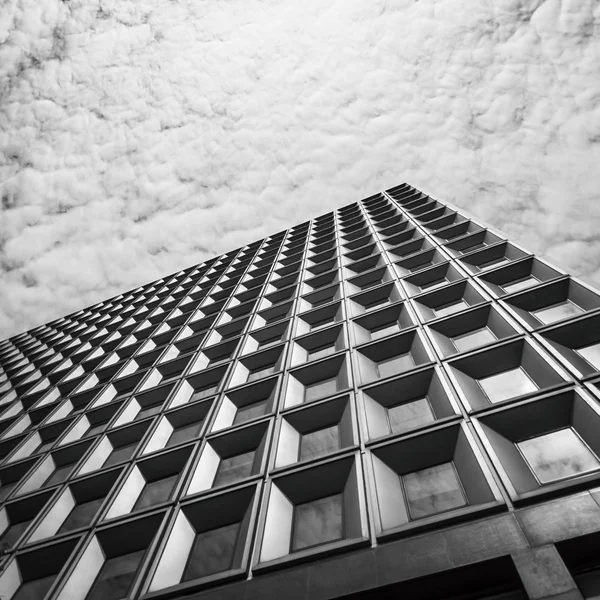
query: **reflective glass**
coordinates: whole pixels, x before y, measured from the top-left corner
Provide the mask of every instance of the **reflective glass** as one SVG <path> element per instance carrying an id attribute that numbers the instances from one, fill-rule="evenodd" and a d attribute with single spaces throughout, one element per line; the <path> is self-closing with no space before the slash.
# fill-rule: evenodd
<path id="1" fill-rule="evenodd" d="M 259 417 L 265 414 L 267 409 L 267 400 L 259 400 L 261 401 L 239 407 L 236 413 L 233 424 L 236 425 Z"/>
<path id="2" fill-rule="evenodd" d="M 276 366 L 272 365 L 255 371 L 251 371 L 248 375 L 247 383 L 249 382 L 257 380 L 267 376 L 271 374 L 275 371 L 275 367 Z"/>
<path id="3" fill-rule="evenodd" d="M 335 353 L 336 349 L 335 348 L 335 343 L 330 345 L 325 345 L 314 349 L 309 351 L 307 359 L 308 361 L 314 360 L 328 356 Z"/>
<path id="4" fill-rule="evenodd" d="M 491 267 L 510 262 L 508 258 L 503 256 L 504 257 L 499 257 L 495 258 L 483 263 L 481 263 L 478 265 L 480 269 L 484 270 L 485 269 L 491 268 Z"/>
<path id="5" fill-rule="evenodd" d="M 464 300 L 461 300 L 433 309 L 436 316 L 438 317 L 445 316 L 459 312 L 469 307 L 469 306 Z"/>
<path id="6" fill-rule="evenodd" d="M 388 408 L 388 416 L 392 433 L 402 433 L 416 428 L 422 425 L 433 422 L 435 418 L 427 397 L 415 400 Z"/>
<path id="7" fill-rule="evenodd" d="M 194 392 L 190 399 L 190 402 L 206 398 L 212 395 L 217 391 L 218 385 L 212 385 L 205 388 L 198 390 L 194 391 Z"/>
<path id="8" fill-rule="evenodd" d="M 478 381 L 491 402 L 497 402 L 532 392 L 536 391 L 538 388 L 528 376 L 523 369 L 521 367 L 507 371 L 491 376 Z"/>
<path id="9" fill-rule="evenodd" d="M 324 455 L 339 449 L 339 425 L 333 425 L 308 433 L 302 434 L 300 445 L 300 453 L 299 460 L 305 460 Z"/>
<path id="10" fill-rule="evenodd" d="M 88 437 L 100 432 L 104 430 L 106 423 L 102 423 L 94 426 L 90 426 L 90 428 L 85 432 L 84 437 Z"/>
<path id="11" fill-rule="evenodd" d="M 595 569 L 580 574 L 574 575 L 574 579 L 577 586 L 582 595 L 585 600 L 600 600 L 600 569 Z"/>
<path id="12" fill-rule="evenodd" d="M 292 551 L 296 551 L 343 538 L 343 499 L 341 493 L 309 502 L 297 505 L 294 512 L 294 521 L 292 541 Z"/>
<path id="13" fill-rule="evenodd" d="M 0 539 L 1 543 L 6 545 L 11 548 L 21 536 L 30 524 L 32 520 L 30 519 L 18 523 L 10 524 L 2 535 Z"/>
<path id="14" fill-rule="evenodd" d="M 320 381 L 309 385 L 305 387 L 305 401 L 310 401 L 334 394 L 337 392 L 337 378 L 330 378 L 332 379 Z"/>
<path id="15" fill-rule="evenodd" d="M 235 523 L 213 530 L 197 534 L 194 541 L 183 576 L 182 581 L 187 581 L 200 578 L 230 569 L 232 565 L 238 532 L 239 524 Z"/>
<path id="16" fill-rule="evenodd" d="M 46 577 L 24 582 L 20 585 L 15 594 L 11 596 L 11 600 L 42 600 L 46 595 L 53 583 L 56 577 L 56 573 Z"/>
<path id="17" fill-rule="evenodd" d="M 517 445 L 541 483 L 546 483 L 598 469 L 599 465 L 598 460 L 572 428 L 566 428 L 519 442 Z"/>
<path id="18" fill-rule="evenodd" d="M 103 465 L 103 468 L 110 466 L 129 459 L 134 452 L 137 445 L 137 441 L 135 443 L 128 445 L 117 447 L 112 452 L 108 457 Z"/>
<path id="19" fill-rule="evenodd" d="M 17 484 L 19 482 L 14 482 L 10 483 L 4 484 L 0 487 L 0 501 L 3 501 L 11 492 Z"/>
<path id="20" fill-rule="evenodd" d="M 127 596 L 133 582 L 137 570 L 145 552 L 144 549 L 128 554 L 107 559 L 104 563 L 90 590 L 84 600 L 120 600 Z"/>
<path id="21" fill-rule="evenodd" d="M 75 465 L 71 463 L 60 467 L 57 467 L 44 483 L 43 486 L 48 486 L 63 482 L 67 479 L 74 466 Z"/>
<path id="22" fill-rule="evenodd" d="M 584 312 L 580 307 L 570 301 L 568 301 L 557 304 L 532 312 L 542 323 L 548 324 L 552 323 L 575 316 Z"/>
<path id="23" fill-rule="evenodd" d="M 434 288 L 439 287 L 447 283 L 448 281 L 446 277 L 445 277 L 423 283 L 420 286 L 422 290 L 429 290 Z"/>
<path id="24" fill-rule="evenodd" d="M 365 309 L 370 310 L 377 307 L 385 305 L 389 303 L 389 298 L 382 298 L 373 301 L 364 305 Z"/>
<path id="25" fill-rule="evenodd" d="M 175 429 L 167 442 L 166 447 L 170 447 L 198 437 L 202 426 L 202 421 L 196 422 Z"/>
<path id="26" fill-rule="evenodd" d="M 584 359 L 597 369 L 600 369 L 600 343 L 596 343 L 591 345 L 577 349 L 576 352 L 581 355 Z"/>
<path id="27" fill-rule="evenodd" d="M 104 499 L 105 498 L 100 498 L 76 505 L 69 514 L 60 528 L 57 533 L 62 533 L 86 526 L 93 520 Z"/>
<path id="28" fill-rule="evenodd" d="M 143 407 L 137 414 L 134 420 L 140 420 L 149 416 L 154 415 L 160 412 L 162 404 L 158 404 L 151 406 Z"/>
<path id="29" fill-rule="evenodd" d="M 380 339 L 387 336 L 399 331 L 399 326 L 395 321 L 393 324 L 384 326 L 382 328 L 371 331 L 371 339 L 374 340 Z"/>
<path id="30" fill-rule="evenodd" d="M 497 341 L 497 339 L 491 331 L 486 327 L 473 331 L 472 331 L 454 338 L 453 339 L 454 344 L 459 351 L 465 351 L 487 344 Z"/>
<path id="31" fill-rule="evenodd" d="M 534 286 L 540 283 L 540 282 L 535 276 L 529 276 L 522 279 L 504 284 L 502 287 L 507 293 L 511 293 L 526 289 L 530 287 Z"/>
<path id="32" fill-rule="evenodd" d="M 413 520 L 466 505 L 466 500 L 453 464 L 449 462 L 401 476 L 402 477 L 410 514 Z"/>
<path id="33" fill-rule="evenodd" d="M 168 500 L 178 478 L 178 474 L 177 474 L 157 480 L 147 482 L 133 508 L 133 510 L 138 510 L 164 502 Z"/>
<path id="34" fill-rule="evenodd" d="M 402 355 L 393 357 L 389 359 L 377 363 L 377 370 L 379 377 L 386 377 L 398 374 L 411 369 L 415 367 L 414 359 L 410 353 L 407 353 Z"/>
<path id="35" fill-rule="evenodd" d="M 252 451 L 229 457 L 221 460 L 217 472 L 213 486 L 225 485 L 245 478 L 251 475 L 255 455 L 255 451 Z"/>

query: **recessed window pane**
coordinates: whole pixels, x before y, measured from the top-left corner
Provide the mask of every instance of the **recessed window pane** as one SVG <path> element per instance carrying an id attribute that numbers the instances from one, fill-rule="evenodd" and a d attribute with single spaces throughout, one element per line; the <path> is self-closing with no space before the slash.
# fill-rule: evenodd
<path id="1" fill-rule="evenodd" d="M 328 317 L 324 319 L 323 320 L 312 323 L 311 328 L 311 330 L 317 329 L 325 326 L 333 322 L 333 317 Z"/>
<path id="2" fill-rule="evenodd" d="M 300 449 L 300 461 L 324 455 L 339 449 L 339 428 L 337 424 L 307 433 L 303 434 L 301 438 Z"/>
<path id="3" fill-rule="evenodd" d="M 104 499 L 105 498 L 98 498 L 85 503 L 77 504 L 71 511 L 58 531 L 60 533 L 87 526 L 92 521 L 101 505 Z"/>
<path id="4" fill-rule="evenodd" d="M 104 430 L 106 423 L 102 423 L 94 426 L 90 426 L 90 427 L 85 433 L 84 437 L 89 437 L 94 435 Z"/>
<path id="5" fill-rule="evenodd" d="M 216 392 L 218 385 L 214 385 L 195 391 L 191 397 L 190 402 L 206 398 L 210 396 Z"/>
<path id="6" fill-rule="evenodd" d="M 182 581 L 187 581 L 200 578 L 230 569 L 232 565 L 238 532 L 239 524 L 235 523 L 224 527 L 197 534 L 195 538 Z"/>
<path id="7" fill-rule="evenodd" d="M 255 451 L 251 451 L 245 453 L 222 459 L 219 465 L 213 486 L 225 485 L 245 478 L 251 475 L 255 455 Z"/>
<path id="8" fill-rule="evenodd" d="M 31 522 L 31 519 L 16 523 L 10 524 L 0 539 L 2 544 L 6 544 L 10 549 L 14 545 L 16 541 L 20 538 Z"/>
<path id="9" fill-rule="evenodd" d="M 276 366 L 272 365 L 255 371 L 251 371 L 248 375 L 247 382 L 258 380 L 271 374 L 275 371 L 275 367 Z"/>
<path id="10" fill-rule="evenodd" d="M 481 263 L 478 265 L 480 269 L 487 269 L 492 267 L 495 266 L 509 262 L 510 262 L 508 258 L 504 256 L 500 257 L 494 258 L 486 262 Z"/>
<path id="11" fill-rule="evenodd" d="M 584 312 L 580 307 L 570 301 L 568 301 L 557 304 L 532 312 L 542 323 L 548 324 L 552 323 L 575 316 Z"/>
<path id="12" fill-rule="evenodd" d="M 336 349 L 335 348 L 335 344 L 330 344 L 332 345 L 327 345 L 319 347 L 309 351 L 308 354 L 307 360 L 311 361 L 328 356 L 335 353 Z"/>
<path id="13" fill-rule="evenodd" d="M 292 551 L 296 551 L 343 538 L 343 522 L 342 509 L 343 503 L 342 494 L 331 496 L 295 506 L 292 544 Z"/>
<path id="14" fill-rule="evenodd" d="M 128 445 L 117 447 L 112 452 L 108 457 L 102 467 L 107 467 L 129 459 L 133 453 L 137 445 L 137 441 L 136 443 Z"/>
<path id="15" fill-rule="evenodd" d="M 537 476 L 541 483 L 545 483 L 591 471 L 596 469 L 600 466 L 597 459 L 571 427 L 539 436 L 521 442 L 517 444 L 533 471 Z"/>
<path id="16" fill-rule="evenodd" d="M 490 343 L 497 341 L 497 339 L 491 331 L 486 326 L 484 328 L 469 332 L 460 336 L 453 338 L 454 344 L 459 351 L 465 351 Z"/>
<path id="17" fill-rule="evenodd" d="M 395 321 L 393 324 L 385 326 L 379 329 L 373 330 L 371 332 L 371 339 L 374 340 L 380 339 L 387 336 L 399 331 L 399 326 Z"/>
<path id="18" fill-rule="evenodd" d="M 466 500 L 453 465 L 449 462 L 402 476 L 410 514 L 413 520 L 466 505 Z"/>
<path id="19" fill-rule="evenodd" d="M 239 407 L 236 413 L 233 424 L 236 425 L 264 415 L 267 409 L 267 400 L 259 400 L 261 401 Z"/>
<path id="20" fill-rule="evenodd" d="M 464 300 L 461 300 L 433 309 L 436 316 L 438 317 L 445 316 L 459 312 L 465 309 L 469 306 Z"/>
<path id="21" fill-rule="evenodd" d="M 140 410 L 134 419 L 139 420 L 154 415 L 160 412 L 162 404 L 157 404 L 157 405 L 145 407 Z"/>
<path id="22" fill-rule="evenodd" d="M 17 484 L 17 482 L 15 482 L 11 483 L 3 484 L 0 488 L 0 501 L 3 501 L 11 492 Z"/>
<path id="23" fill-rule="evenodd" d="M 174 487 L 178 477 L 178 475 L 176 474 L 169 477 L 147 482 L 134 506 L 133 510 L 138 510 L 164 502 L 168 500 Z"/>
<path id="24" fill-rule="evenodd" d="M 48 486 L 63 482 L 67 479 L 75 464 L 70 463 L 61 467 L 57 467 L 54 472 L 50 475 L 43 485 Z"/>
<path id="25" fill-rule="evenodd" d="M 536 285 L 540 283 L 538 279 L 532 276 L 529 276 L 522 279 L 502 285 L 503 289 L 508 293 L 516 292 Z"/>
<path id="26" fill-rule="evenodd" d="M 582 595 L 585 600 L 600 600 L 600 569 L 594 569 L 589 571 L 574 575 L 574 579 L 577 586 Z"/>
<path id="27" fill-rule="evenodd" d="M 193 439 L 199 436 L 202 425 L 202 421 L 175 428 L 166 445 L 168 447 L 170 447 Z"/>
<path id="28" fill-rule="evenodd" d="M 366 310 L 370 310 L 376 307 L 382 306 L 388 304 L 390 300 L 388 299 L 390 298 L 381 298 L 376 300 L 375 300 L 364 305 Z"/>
<path id="29" fill-rule="evenodd" d="M 460 251 L 461 254 L 464 254 L 472 252 L 478 249 L 480 249 L 486 246 L 487 245 L 483 242 L 478 242 L 480 243 L 475 243 L 461 250 Z"/>
<path id="30" fill-rule="evenodd" d="M 411 369 L 415 367 L 414 359 L 410 353 L 405 354 L 400 356 L 396 356 L 386 360 L 377 363 L 377 370 L 379 377 L 386 377 L 398 374 Z"/>
<path id="31" fill-rule="evenodd" d="M 136 573 L 144 554 L 145 550 L 140 550 L 132 553 L 107 559 L 104 563 L 96 579 L 85 600 L 120 600 L 127 596 L 133 582 Z"/>
<path id="32" fill-rule="evenodd" d="M 579 354 L 595 368 L 600 369 L 600 343 L 596 343 L 591 345 L 577 349 L 576 352 Z"/>
<path id="33" fill-rule="evenodd" d="M 317 382 L 306 386 L 305 393 L 305 401 L 310 401 L 334 394 L 337 392 L 337 381 L 336 377 L 331 379 Z"/>
<path id="34" fill-rule="evenodd" d="M 430 290 L 434 288 L 442 286 L 448 282 L 447 278 L 446 277 L 442 277 L 442 278 L 437 279 L 421 284 L 420 286 L 422 290 L 426 290 L 426 289 Z"/>
<path id="35" fill-rule="evenodd" d="M 43 599 L 52 585 L 56 577 L 56 573 L 46 577 L 24 582 L 20 585 L 16 592 L 11 598 L 11 600 L 39 600 Z"/>
<path id="36" fill-rule="evenodd" d="M 433 422 L 435 418 L 427 397 L 418 399 L 392 407 L 388 408 L 388 415 L 390 423 L 390 428 L 393 433 L 402 433 L 416 428 L 422 425 Z"/>
<path id="37" fill-rule="evenodd" d="M 491 402 L 497 402 L 525 394 L 536 391 L 538 388 L 528 376 L 523 369 L 521 367 L 507 371 L 479 380 L 481 387 Z"/>

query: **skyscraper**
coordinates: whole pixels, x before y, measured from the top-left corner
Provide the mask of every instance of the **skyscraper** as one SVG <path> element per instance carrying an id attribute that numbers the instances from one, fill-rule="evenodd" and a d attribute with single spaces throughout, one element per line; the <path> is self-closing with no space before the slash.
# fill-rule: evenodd
<path id="1" fill-rule="evenodd" d="M 600 597 L 600 293 L 451 207 L 404 184 L 1 342 L 0 352 L 0 541 L 2 545 L 0 595 L 4 600 L 232 599 L 420 598 L 425 599 L 575 599 Z"/>

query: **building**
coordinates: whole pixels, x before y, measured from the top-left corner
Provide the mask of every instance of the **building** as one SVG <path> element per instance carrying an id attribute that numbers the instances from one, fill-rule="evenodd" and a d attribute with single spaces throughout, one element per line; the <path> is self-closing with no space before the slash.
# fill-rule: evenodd
<path id="1" fill-rule="evenodd" d="M 327 598 L 490 599 L 494 600 L 600 598 L 600 293 L 447 205 L 405 184 L 6 340 L 0 344 L 0 541 L 2 545 L 0 595 L 5 600 L 107 600 L 152 598 L 321 600 Z"/>

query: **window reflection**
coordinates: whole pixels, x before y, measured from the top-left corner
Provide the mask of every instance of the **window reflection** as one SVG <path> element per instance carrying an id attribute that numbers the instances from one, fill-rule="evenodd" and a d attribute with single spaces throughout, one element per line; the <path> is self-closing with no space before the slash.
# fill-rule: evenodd
<path id="1" fill-rule="evenodd" d="M 247 383 L 249 382 L 257 380 L 267 376 L 273 373 L 275 370 L 274 364 L 270 366 L 252 371 L 248 375 Z"/>
<path id="2" fill-rule="evenodd" d="M 137 445 L 137 441 L 135 443 L 118 447 L 115 448 L 107 458 L 102 467 L 107 467 L 129 459 L 134 452 Z"/>
<path id="3" fill-rule="evenodd" d="M 597 469 L 600 465 L 597 458 L 572 428 L 566 428 L 519 442 L 517 445 L 534 473 L 542 484 L 577 475 Z"/>
<path id="4" fill-rule="evenodd" d="M 295 507 L 292 543 L 292 552 L 333 541 L 343 539 L 343 500 L 341 494 L 335 495 L 300 504 Z"/>
<path id="5" fill-rule="evenodd" d="M 412 518 L 416 519 L 463 506 L 467 504 L 465 496 L 457 476 L 453 463 L 449 462 L 415 472 L 402 476 L 405 491 L 410 514 Z"/>
<path id="6" fill-rule="evenodd" d="M 202 425 L 202 421 L 199 421 L 176 428 L 171 435 L 166 443 L 166 447 L 170 447 L 196 438 L 199 436 Z"/>
<path id="7" fill-rule="evenodd" d="M 453 338 L 454 344 L 459 351 L 465 351 L 490 343 L 497 341 L 497 339 L 487 326 L 482 328 Z"/>
<path id="8" fill-rule="evenodd" d="M 334 394 L 337 392 L 337 378 L 331 378 L 331 379 L 320 381 L 306 386 L 305 393 L 305 401 L 310 401 Z"/>
<path id="9" fill-rule="evenodd" d="M 235 425 L 257 418 L 265 414 L 267 409 L 267 400 L 261 400 L 254 403 L 239 407 L 236 413 L 233 423 Z"/>
<path id="10" fill-rule="evenodd" d="M 213 485 L 218 486 L 241 480 L 251 475 L 255 455 L 255 451 L 251 451 L 245 453 L 221 459 Z"/>
<path id="11" fill-rule="evenodd" d="M 371 331 L 371 339 L 374 340 L 380 339 L 387 336 L 399 331 L 398 325 L 394 322 L 393 324 L 389 324 L 382 327 L 378 329 Z"/>
<path id="12" fill-rule="evenodd" d="M 335 353 L 336 349 L 335 348 L 335 344 L 328 345 L 324 345 L 318 348 L 313 349 L 308 352 L 307 360 L 310 361 L 325 357 Z"/>
<path id="13" fill-rule="evenodd" d="M 377 370 L 379 377 L 387 377 L 398 374 L 411 369 L 415 367 L 414 359 L 410 353 L 407 353 L 402 355 L 393 357 L 377 363 Z"/>
<path id="14" fill-rule="evenodd" d="M 498 402 L 532 392 L 536 391 L 538 388 L 521 367 L 510 370 L 479 380 L 479 382 L 484 392 L 493 403 Z"/>
<path id="15" fill-rule="evenodd" d="M 218 385 L 213 385 L 197 390 L 195 390 L 189 401 L 191 402 L 202 399 L 206 398 L 212 395 L 216 392 Z"/>
<path id="16" fill-rule="evenodd" d="M 300 444 L 299 459 L 300 461 L 324 455 L 339 449 L 339 425 L 333 425 L 302 435 Z"/>
<path id="17" fill-rule="evenodd" d="M 435 418 L 427 397 L 425 397 L 392 407 L 388 408 L 388 415 L 391 431 L 394 433 L 404 433 L 425 424 L 433 422 Z"/>
<path id="18" fill-rule="evenodd" d="M 105 498 L 100 498 L 78 504 L 72 509 L 60 528 L 57 533 L 62 533 L 86 526 L 93 520 L 104 499 Z"/>
<path id="19" fill-rule="evenodd" d="M 194 541 L 183 576 L 182 581 L 187 581 L 207 576 L 230 569 L 232 565 L 238 532 L 239 523 L 229 525 L 197 534 Z"/>
<path id="20" fill-rule="evenodd" d="M 596 343 L 591 345 L 577 349 L 576 352 L 581 356 L 596 369 L 600 369 L 600 343 Z"/>
<path id="21" fill-rule="evenodd" d="M 138 510 L 164 502 L 168 500 L 174 487 L 178 477 L 178 473 L 169 477 L 147 482 L 133 508 L 134 511 Z"/>
<path id="22" fill-rule="evenodd" d="M 560 303 L 532 312 L 542 323 L 548 324 L 552 323 L 575 316 L 584 312 L 580 307 L 568 300 L 565 302 Z"/>
<path id="23" fill-rule="evenodd" d="M 461 300 L 444 305 L 433 309 L 436 316 L 438 317 L 450 315 L 465 309 L 468 308 L 468 304 L 463 300 Z"/>
<path id="24" fill-rule="evenodd" d="M 57 467 L 50 475 L 46 480 L 43 485 L 48 486 L 63 482 L 67 479 L 75 464 L 71 463 L 66 465 Z"/>
<path id="25" fill-rule="evenodd" d="M 109 558 L 105 561 L 85 600 L 120 600 L 128 595 L 136 573 L 145 552 L 145 550 L 139 550 L 125 555 Z"/>
<path id="26" fill-rule="evenodd" d="M 503 289 L 508 293 L 511 293 L 523 290 L 541 283 L 536 277 L 532 276 L 528 276 L 502 285 Z"/>
<path id="27" fill-rule="evenodd" d="M 46 577 L 24 582 L 20 585 L 15 594 L 11 598 L 11 600 L 36 600 L 43 599 L 52 585 L 56 577 L 56 573 Z"/>
<path id="28" fill-rule="evenodd" d="M 29 519 L 9 525 L 9 526 L 5 531 L 0 539 L 0 542 L 11 548 L 17 541 L 28 527 L 32 520 L 33 519 Z"/>

